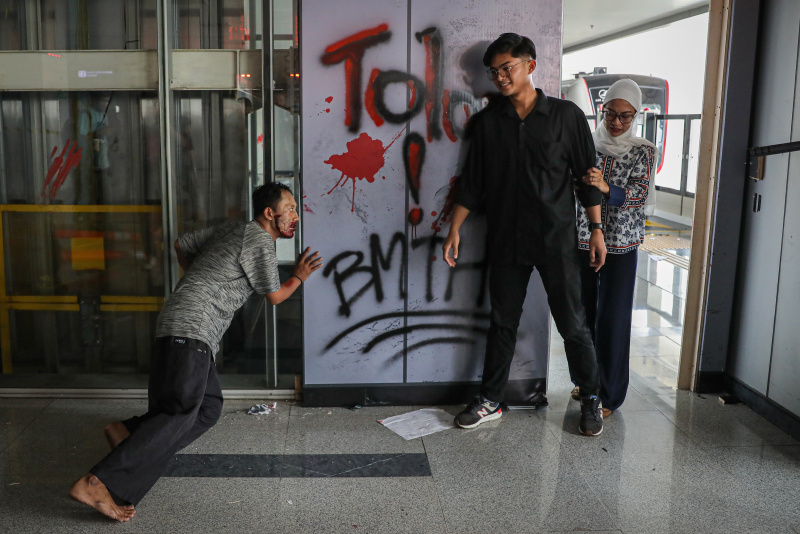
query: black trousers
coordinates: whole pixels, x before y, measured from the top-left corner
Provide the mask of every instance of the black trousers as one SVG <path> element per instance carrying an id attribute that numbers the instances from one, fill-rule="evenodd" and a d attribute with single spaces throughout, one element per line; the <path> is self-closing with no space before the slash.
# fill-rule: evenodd
<path id="1" fill-rule="evenodd" d="M 216 423 L 220 416 L 223 401 L 221 389 L 209 347 L 203 342 L 186 338 L 162 337 L 157 339 L 148 388 L 148 413 L 123 421 L 132 434 L 90 470 L 115 495 L 135 505 L 141 500 L 163 473 L 174 454 L 191 443 Z"/>
<path id="2" fill-rule="evenodd" d="M 636 250 L 623 254 L 607 254 L 604 267 L 597 274 L 589 266 L 589 252 L 581 251 L 582 300 L 586 310 L 587 320 L 594 342 L 600 379 L 600 397 L 603 407 L 614 410 L 620 407 L 626 398 L 629 382 L 629 366 L 632 313 L 638 254 Z"/>
<path id="3" fill-rule="evenodd" d="M 536 265 L 547 293 L 549 306 L 557 328 L 563 339 L 570 373 L 584 395 L 596 395 L 599 391 L 597 366 L 591 334 L 587 326 L 584 309 L 581 303 L 580 270 L 576 248 L 559 255 L 551 254 L 547 260 Z M 503 393 L 508 379 L 515 348 L 517 331 L 522 313 L 529 280 L 534 266 L 525 265 L 491 264 L 489 278 L 491 309 L 491 322 L 488 335 L 481 389 L 481 394 L 490 401 L 500 402 L 504 400 Z"/>

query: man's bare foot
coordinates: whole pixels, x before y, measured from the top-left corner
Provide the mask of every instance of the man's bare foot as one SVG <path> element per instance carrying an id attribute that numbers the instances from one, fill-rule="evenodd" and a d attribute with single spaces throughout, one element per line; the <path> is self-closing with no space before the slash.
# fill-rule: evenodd
<path id="1" fill-rule="evenodd" d="M 107 516 L 118 521 L 125 522 L 129 521 L 135 514 L 134 506 L 118 506 L 114 501 L 104 484 L 95 476 L 89 473 L 73 485 L 69 492 L 70 497 L 74 500 L 87 505 Z"/>
<path id="2" fill-rule="evenodd" d="M 112 450 L 118 446 L 125 439 L 130 436 L 130 433 L 122 422 L 111 422 L 104 429 L 105 436 Z"/>

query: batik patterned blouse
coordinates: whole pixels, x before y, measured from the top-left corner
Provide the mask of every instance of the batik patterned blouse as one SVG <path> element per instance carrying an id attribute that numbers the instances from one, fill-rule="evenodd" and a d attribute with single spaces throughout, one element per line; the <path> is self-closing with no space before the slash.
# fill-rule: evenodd
<path id="1" fill-rule="evenodd" d="M 636 250 L 643 241 L 645 232 L 645 219 L 644 207 L 650 186 L 654 162 L 654 149 L 646 146 L 632 148 L 622 159 L 596 152 L 596 167 L 602 171 L 604 180 L 609 184 L 609 195 L 603 199 L 601 206 L 602 220 L 604 227 L 605 244 L 608 253 L 621 254 Z M 579 249 L 589 250 L 589 221 L 585 210 L 578 202 L 578 217 Z"/>

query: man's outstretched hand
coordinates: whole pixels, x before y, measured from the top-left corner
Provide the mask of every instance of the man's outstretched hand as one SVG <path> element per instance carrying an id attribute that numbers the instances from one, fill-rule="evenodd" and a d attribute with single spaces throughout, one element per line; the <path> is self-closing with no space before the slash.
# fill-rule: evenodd
<path id="1" fill-rule="evenodd" d="M 322 258 L 319 251 L 314 252 L 313 254 L 309 255 L 310 247 L 307 247 L 303 252 L 296 263 L 293 275 L 299 277 L 302 281 L 306 281 L 311 274 L 313 272 L 322 267 Z"/>
<path id="2" fill-rule="evenodd" d="M 458 231 L 451 230 L 448 235 L 443 245 L 443 258 L 445 262 L 447 262 L 450 267 L 455 267 L 458 256 L 458 249 L 460 242 L 460 236 Z"/>

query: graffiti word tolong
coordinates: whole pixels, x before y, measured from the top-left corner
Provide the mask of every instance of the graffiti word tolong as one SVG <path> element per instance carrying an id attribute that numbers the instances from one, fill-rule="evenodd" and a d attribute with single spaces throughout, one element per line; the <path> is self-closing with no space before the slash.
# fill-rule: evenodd
<path id="1" fill-rule="evenodd" d="M 377 128 L 389 124 L 406 124 L 424 111 L 426 127 L 426 135 L 410 131 L 404 143 L 403 154 L 405 177 L 415 204 L 409 211 L 409 221 L 415 229 L 421 212 L 419 194 L 421 183 L 426 144 L 442 139 L 442 133 L 453 143 L 464 137 L 465 127 L 453 119 L 461 106 L 466 120 L 481 108 L 480 100 L 467 91 L 444 89 L 443 39 L 438 28 L 430 27 L 415 33 L 415 39 L 424 49 L 424 81 L 413 74 L 398 70 L 371 69 L 363 100 L 361 96 L 365 57 L 368 50 L 391 40 L 392 34 L 387 23 L 358 32 L 326 47 L 320 61 L 327 66 L 343 64 L 345 76 L 345 110 L 344 124 L 351 133 L 358 133 L 361 128 L 362 106 Z M 386 101 L 387 87 L 397 83 L 407 89 L 408 101 L 402 109 L 391 109 Z M 341 182 L 347 177 L 353 179 L 353 198 L 351 202 L 351 213 L 355 205 L 355 177 L 338 167 L 343 173 Z M 383 162 L 383 153 L 375 147 L 369 155 L 378 155 Z M 362 142 L 361 157 L 365 154 L 367 144 Z M 434 231 L 438 231 L 439 225 L 433 224 Z M 326 163 L 332 164 L 333 155 Z M 367 134 L 362 133 L 358 140 Z M 332 96 L 325 101 L 332 101 Z"/>

